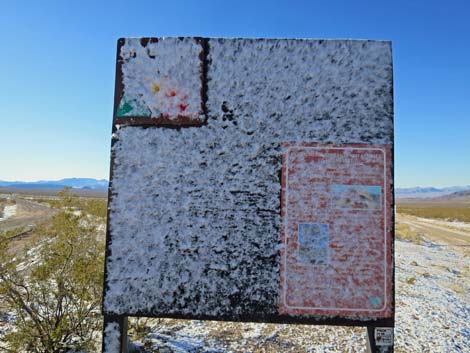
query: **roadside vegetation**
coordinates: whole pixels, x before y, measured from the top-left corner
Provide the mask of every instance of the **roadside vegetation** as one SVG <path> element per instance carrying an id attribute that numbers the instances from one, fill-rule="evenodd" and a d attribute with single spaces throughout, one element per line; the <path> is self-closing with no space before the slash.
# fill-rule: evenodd
<path id="1" fill-rule="evenodd" d="M 395 238 L 399 240 L 409 241 L 414 243 L 417 244 L 421 244 L 423 243 L 425 239 L 423 235 L 412 229 L 409 225 L 402 223 L 396 223 L 395 226 Z"/>
<path id="2" fill-rule="evenodd" d="M 10 240 L 31 230 L 26 226 L 20 226 L 22 227 L 18 227 L 10 229 L 7 230 L 2 233 L 1 234 L 2 239 L 4 238 L 8 240 Z"/>
<path id="3" fill-rule="evenodd" d="M 466 207 L 462 206 L 439 206 L 441 205 L 433 206 L 407 205 L 397 205 L 397 212 L 399 213 L 406 214 L 426 218 L 433 218 L 451 221 L 470 222 L 470 205 Z"/>
<path id="4" fill-rule="evenodd" d="M 85 213 L 97 217 L 106 218 L 107 214 L 107 201 L 103 198 L 79 197 L 70 193 L 70 188 L 66 188 L 58 194 L 58 197 L 54 197 L 48 198 L 43 196 L 39 198 L 34 199 L 35 202 L 45 204 L 51 207 L 60 209 L 66 207 L 72 210 L 80 210 Z"/>
<path id="5" fill-rule="evenodd" d="M 39 235 L 34 244 L 30 244 L 20 252 L 12 252 L 16 229 L 0 234 L 0 313 L 7 318 L 9 327 L 0 338 L 0 352 L 17 352 L 54 353 L 86 351 L 91 352 L 97 351 L 97 336 L 101 331 L 101 319 L 100 311 L 103 277 L 104 243 L 98 236 L 97 227 L 105 223 L 106 211 L 106 199 L 83 199 L 73 195 L 67 190 L 63 190 L 55 200 L 49 200 L 51 206 L 59 211 L 48 221 L 35 227 L 34 232 Z"/>

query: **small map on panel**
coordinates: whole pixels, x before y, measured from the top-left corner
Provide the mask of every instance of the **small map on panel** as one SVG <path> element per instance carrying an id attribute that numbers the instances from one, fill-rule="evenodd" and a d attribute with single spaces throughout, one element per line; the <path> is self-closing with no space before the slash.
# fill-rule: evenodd
<path id="1" fill-rule="evenodd" d="M 299 224 L 298 243 L 298 259 L 302 264 L 311 265 L 326 265 L 328 261 L 328 224 L 321 224 L 314 223 L 310 224 Z"/>

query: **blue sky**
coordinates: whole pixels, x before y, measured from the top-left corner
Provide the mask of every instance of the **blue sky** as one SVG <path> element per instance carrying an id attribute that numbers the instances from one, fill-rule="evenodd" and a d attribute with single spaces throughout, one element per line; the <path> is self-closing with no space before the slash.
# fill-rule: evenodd
<path id="1" fill-rule="evenodd" d="M 0 35 L 2 48 L 0 58 L 0 180 L 24 180 L 57 179 L 65 177 L 84 177 L 107 178 L 109 173 L 109 155 L 114 86 L 116 40 L 120 37 L 135 36 L 195 36 L 384 39 L 393 41 L 395 93 L 395 176 L 397 186 L 429 186 L 470 185 L 470 1 L 464 1 L 295 1 L 243 1 L 71 1 L 20 1 L 0 0 Z"/>

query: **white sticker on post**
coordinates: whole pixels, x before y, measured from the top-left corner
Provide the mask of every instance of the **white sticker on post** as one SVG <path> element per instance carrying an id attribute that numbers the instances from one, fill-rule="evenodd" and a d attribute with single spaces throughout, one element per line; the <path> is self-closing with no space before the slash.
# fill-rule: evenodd
<path id="1" fill-rule="evenodd" d="M 393 328 L 389 328 L 377 327 L 374 334 L 376 346 L 392 346 L 393 344 Z"/>

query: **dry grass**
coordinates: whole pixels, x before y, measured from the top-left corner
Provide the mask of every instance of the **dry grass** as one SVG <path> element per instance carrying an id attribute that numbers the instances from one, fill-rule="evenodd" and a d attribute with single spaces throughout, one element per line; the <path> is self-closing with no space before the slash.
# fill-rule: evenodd
<path id="1" fill-rule="evenodd" d="M 454 220 L 464 222 L 470 222 L 470 197 L 463 199 L 441 199 L 415 200 L 397 200 L 397 212 L 425 218 L 433 218 L 449 220 Z"/>
<path id="2" fill-rule="evenodd" d="M 449 289 L 453 290 L 455 293 L 461 296 L 464 296 L 466 293 L 465 288 L 459 284 L 455 283 L 453 283 L 449 285 Z"/>
<path id="3" fill-rule="evenodd" d="M 419 233 L 411 229 L 409 225 L 401 223 L 396 223 L 395 228 L 395 235 L 396 239 L 413 242 L 414 243 L 418 244 L 422 244 L 424 240 L 424 236 Z"/>
<path id="4" fill-rule="evenodd" d="M 436 206 L 421 206 L 403 205 L 399 205 L 396 212 L 411 215 L 419 217 L 430 218 L 442 219 L 446 220 L 466 222 L 470 222 L 470 207 L 466 207 Z"/>

